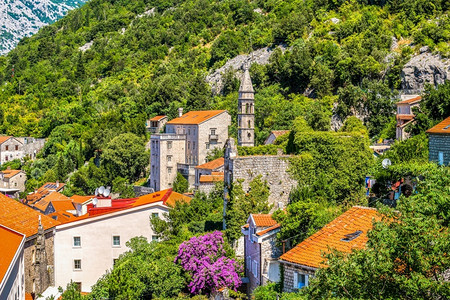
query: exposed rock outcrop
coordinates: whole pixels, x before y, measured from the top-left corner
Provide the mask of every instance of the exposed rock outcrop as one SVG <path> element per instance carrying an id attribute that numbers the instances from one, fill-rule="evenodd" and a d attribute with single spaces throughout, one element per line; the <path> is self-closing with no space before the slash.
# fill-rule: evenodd
<path id="1" fill-rule="evenodd" d="M 402 87 L 402 93 L 407 94 L 420 94 L 423 90 L 426 83 L 436 86 L 445 82 L 445 81 L 450 79 L 450 61 L 447 59 L 442 59 L 440 55 L 434 55 L 428 52 L 428 48 L 424 47 L 420 49 L 420 54 L 413 57 L 404 67 L 401 73 Z"/>
<path id="2" fill-rule="evenodd" d="M 227 61 L 225 65 L 218 69 L 217 69 L 206 77 L 206 81 L 211 85 L 213 94 L 219 94 L 222 90 L 224 84 L 222 78 L 223 74 L 230 68 L 235 71 L 237 79 L 238 78 L 240 82 L 244 73 L 240 71 L 244 69 L 244 67 L 249 66 L 254 63 L 264 65 L 269 63 L 269 59 L 275 48 L 265 47 L 252 52 L 248 54 L 239 55 Z M 278 46 L 284 52 L 286 48 L 283 46 Z"/>

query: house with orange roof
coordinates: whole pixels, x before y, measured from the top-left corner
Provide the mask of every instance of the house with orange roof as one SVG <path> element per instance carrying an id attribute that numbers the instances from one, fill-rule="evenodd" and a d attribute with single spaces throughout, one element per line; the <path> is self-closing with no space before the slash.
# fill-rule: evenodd
<path id="1" fill-rule="evenodd" d="M 280 225 L 273 219 L 271 214 L 250 214 L 246 224 L 240 228 L 244 236 L 245 273 L 246 274 L 247 290 L 248 295 L 252 294 L 253 290 L 257 287 L 272 282 L 278 282 L 280 279 L 279 264 L 278 259 L 281 254 L 281 250 L 277 245 L 276 235 L 280 230 Z"/>
<path id="2" fill-rule="evenodd" d="M 23 279 L 25 274 L 24 261 L 24 253 L 25 235 L 2 225 L 0 225 L 0 240 L 2 241 L 0 244 L 0 299 L 10 299 L 25 300 L 25 285 L 22 279 Z"/>
<path id="3" fill-rule="evenodd" d="M 273 130 L 267 138 L 264 143 L 265 145 L 274 144 L 275 141 L 278 137 L 289 134 L 290 132 L 290 130 Z"/>
<path id="4" fill-rule="evenodd" d="M 151 155 L 150 162 L 150 174 L 149 183 L 150 187 L 157 191 L 171 188 L 178 172 L 180 173 L 188 180 L 190 187 L 194 187 L 195 181 L 195 166 L 206 163 L 206 158 L 208 154 L 216 148 L 222 148 L 228 137 L 228 128 L 231 124 L 231 118 L 227 110 L 191 111 L 184 114 L 182 108 L 180 108 L 178 117 L 165 123 L 165 133 L 155 134 L 151 135 L 150 144 Z"/>
<path id="5" fill-rule="evenodd" d="M 31 159 L 36 159 L 36 154 L 42 149 L 45 143 L 45 139 L 37 139 L 30 137 L 22 137 L 4 136 L 0 136 L 0 164 L 16 159 L 22 160 L 25 156 Z"/>
<path id="6" fill-rule="evenodd" d="M 25 289 L 27 293 L 33 293 L 36 295 L 43 292 L 49 286 L 54 284 L 54 277 L 52 271 L 54 267 L 54 254 L 53 250 L 54 244 L 54 230 L 56 225 L 61 223 L 35 210 L 20 202 L 0 194 L 0 224 L 18 232 L 23 233 L 26 237 L 24 247 L 25 277 Z"/>
<path id="7" fill-rule="evenodd" d="M 104 273 L 113 267 L 115 261 L 120 255 L 129 250 L 126 244 L 133 237 L 141 236 L 150 241 L 158 241 L 158 237 L 153 231 L 150 225 L 150 218 L 165 218 L 165 214 L 178 202 L 190 202 L 191 198 L 168 189 L 136 198 L 114 200 L 106 198 L 100 198 L 88 205 L 87 214 L 73 218 L 62 215 L 57 216 L 62 223 L 55 228 L 55 240 L 54 244 L 55 258 L 55 266 L 54 270 L 56 286 L 66 286 L 71 280 L 78 284 L 82 292 L 90 292 L 91 288 Z"/>
<path id="8" fill-rule="evenodd" d="M 19 198 L 19 192 L 25 192 L 25 185 L 27 178 L 26 173 L 21 170 L 12 170 L 9 168 L 0 172 L 0 193 L 15 198 Z"/>
<path id="9" fill-rule="evenodd" d="M 156 116 L 147 120 L 146 125 L 147 132 L 149 132 L 153 134 L 162 132 L 163 129 L 168 120 L 168 117 L 164 115 L 160 115 Z"/>
<path id="10" fill-rule="evenodd" d="M 223 181 L 223 176 L 224 158 L 222 157 L 197 166 L 195 168 L 195 182 L 194 186 L 196 190 L 207 193 L 211 192 L 211 187 L 213 188 L 215 183 L 219 181 Z"/>
<path id="11" fill-rule="evenodd" d="M 35 192 L 28 194 L 26 198 L 26 203 L 31 206 L 49 194 L 53 192 L 61 192 L 64 190 L 65 184 L 58 181 L 54 182 L 56 183 L 50 182 L 48 182 L 42 185 L 39 189 L 35 190 Z"/>
<path id="12" fill-rule="evenodd" d="M 404 140 L 409 137 L 409 133 L 406 132 L 406 126 L 414 122 L 414 116 L 412 109 L 419 106 L 422 98 L 417 95 L 404 95 L 400 101 L 396 103 L 397 107 L 397 111 L 396 118 L 397 122 L 396 129 L 396 140 Z"/>
<path id="13" fill-rule="evenodd" d="M 281 256 L 279 260 L 284 267 L 284 292 L 294 292 L 303 287 L 308 286 L 310 277 L 314 275 L 317 269 L 326 267 L 327 263 L 324 254 L 330 253 L 332 249 L 345 253 L 350 253 L 354 250 L 363 249 L 368 241 L 367 233 L 373 228 L 373 221 L 381 221 L 381 216 L 375 208 L 355 206 L 350 209 L 326 225 L 320 230 Z"/>
<path id="14" fill-rule="evenodd" d="M 426 131 L 429 136 L 429 161 L 433 161 L 438 163 L 440 165 L 450 165 L 450 116 L 435 126 Z"/>

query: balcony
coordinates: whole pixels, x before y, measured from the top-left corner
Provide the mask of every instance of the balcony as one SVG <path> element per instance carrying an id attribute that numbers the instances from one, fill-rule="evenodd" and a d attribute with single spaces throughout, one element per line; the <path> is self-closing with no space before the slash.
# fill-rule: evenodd
<path id="1" fill-rule="evenodd" d="M 217 141 L 219 138 L 220 137 L 216 134 L 210 134 L 209 137 L 210 142 L 212 140 L 213 140 Z"/>

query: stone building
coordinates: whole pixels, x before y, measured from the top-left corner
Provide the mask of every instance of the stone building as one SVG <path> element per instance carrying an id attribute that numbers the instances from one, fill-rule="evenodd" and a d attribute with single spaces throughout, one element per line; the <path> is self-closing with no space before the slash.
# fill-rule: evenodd
<path id="1" fill-rule="evenodd" d="M 412 108 L 420 106 L 421 97 L 416 95 L 404 95 L 401 101 L 396 103 L 397 107 L 397 111 L 396 118 L 397 122 L 396 129 L 396 140 L 404 140 L 409 137 L 409 133 L 405 130 L 408 125 L 415 121 L 414 120 L 415 115 L 413 113 Z"/>
<path id="2" fill-rule="evenodd" d="M 31 159 L 35 159 L 37 154 L 43 147 L 45 143 L 45 139 L 37 139 L 29 137 L 20 137 L 4 136 L 0 136 L 0 164 L 16 159 L 20 159 L 21 160 L 26 157 Z"/>
<path id="3" fill-rule="evenodd" d="M 241 230 L 244 235 L 245 274 L 248 280 L 247 291 L 248 295 L 252 294 L 256 287 L 272 282 L 278 282 L 280 279 L 279 264 L 278 259 L 281 254 L 281 250 L 276 243 L 276 235 L 280 230 L 280 225 L 274 220 L 270 214 L 250 214 L 246 225 L 242 226 Z"/>
<path id="4" fill-rule="evenodd" d="M 376 209 L 365 207 L 354 206 L 331 222 L 326 225 L 320 230 L 281 256 L 279 262 L 284 265 L 284 282 L 283 286 L 284 292 L 294 292 L 304 287 L 309 285 L 309 280 L 315 273 L 318 268 L 326 267 L 326 259 L 323 254 L 329 253 L 333 249 L 346 253 L 351 253 L 352 249 L 363 249 L 368 241 L 367 232 L 372 229 L 373 224 L 373 220 L 380 221 L 381 217 Z"/>
<path id="5" fill-rule="evenodd" d="M 22 234 L 4 226 L 0 225 L 0 240 L 3 240 L 0 244 L 0 299 L 11 300 L 25 300 L 25 286 L 23 280 L 25 271 L 24 268 L 24 248 L 25 236 Z"/>
<path id="6" fill-rule="evenodd" d="M 162 132 L 166 123 L 167 123 L 168 119 L 168 117 L 164 115 L 160 115 L 162 116 L 156 116 L 148 120 L 147 119 L 146 126 L 147 131 L 153 134 Z"/>
<path id="7" fill-rule="evenodd" d="M 429 160 L 437 162 L 440 165 L 450 165 L 450 117 L 448 117 L 440 123 L 430 129 L 426 131 L 429 136 Z"/>
<path id="8" fill-rule="evenodd" d="M 157 191 L 164 189 L 171 188 L 178 171 L 188 180 L 190 187 L 193 187 L 195 182 L 195 166 L 205 163 L 208 153 L 216 148 L 223 148 L 228 136 L 228 128 L 231 124 L 231 118 L 227 111 L 223 110 L 205 111 L 191 111 L 182 115 L 182 108 L 179 111 L 179 117 L 166 123 L 165 128 L 165 133 L 151 135 L 150 182 L 150 187 Z"/>
<path id="9" fill-rule="evenodd" d="M 248 69 L 246 69 L 239 89 L 238 108 L 238 115 L 237 113 L 238 121 L 238 146 L 254 146 L 254 139 L 255 135 L 254 128 L 255 121 L 254 102 L 254 91 L 252 83 Z"/>
<path id="10" fill-rule="evenodd" d="M 47 216 L 43 215 L 29 207 L 17 201 L 0 194 L 0 224 L 24 234 L 26 237 L 24 246 L 25 282 L 25 289 L 26 293 L 33 293 L 36 295 L 43 293 L 49 286 L 54 286 L 54 227 L 61 223 Z"/>
<path id="11" fill-rule="evenodd" d="M 292 178 L 288 172 L 289 166 L 289 155 L 266 155 L 244 156 L 239 156 L 237 150 L 234 139 L 230 138 L 225 146 L 224 169 L 225 198 L 230 191 L 231 185 L 241 179 L 243 180 L 242 184 L 244 191 L 248 191 L 250 187 L 250 182 L 261 174 L 263 181 L 266 181 L 270 188 L 269 203 L 273 205 L 274 210 L 285 207 L 288 204 L 290 191 L 297 185 L 297 182 Z"/>
<path id="12" fill-rule="evenodd" d="M 209 194 L 211 186 L 214 187 L 216 182 L 220 181 L 223 182 L 223 176 L 224 158 L 219 158 L 214 160 L 213 160 L 204 164 L 196 166 L 195 169 L 195 182 L 194 186 L 196 190 L 199 190 Z"/>
<path id="13" fill-rule="evenodd" d="M 19 198 L 19 192 L 25 192 L 25 185 L 27 178 L 26 173 L 21 170 L 14 170 L 8 169 L 6 170 L 0 171 L 0 193 L 17 198 Z"/>

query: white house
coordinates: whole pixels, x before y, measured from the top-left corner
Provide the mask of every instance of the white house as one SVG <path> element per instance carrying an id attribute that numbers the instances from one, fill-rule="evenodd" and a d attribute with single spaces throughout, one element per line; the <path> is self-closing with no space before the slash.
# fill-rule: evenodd
<path id="1" fill-rule="evenodd" d="M 17 232 L 4 226 L 0 225 L 0 240 L 2 241 L 0 244 L 0 300 L 21 300 L 25 299 L 25 287 L 24 253 L 25 235 Z"/>
<path id="2" fill-rule="evenodd" d="M 190 198 L 169 189 L 131 199 L 121 199 L 98 202 L 96 206 L 89 204 L 87 214 L 67 222 L 56 227 L 54 247 L 55 263 L 55 286 L 65 287 L 71 280 L 77 283 L 82 292 L 90 292 L 91 288 L 106 271 L 112 268 L 116 259 L 129 249 L 126 244 L 131 238 L 139 236 L 145 237 L 150 241 L 158 239 L 150 227 L 150 217 L 161 217 L 178 201 L 190 201 Z"/>

